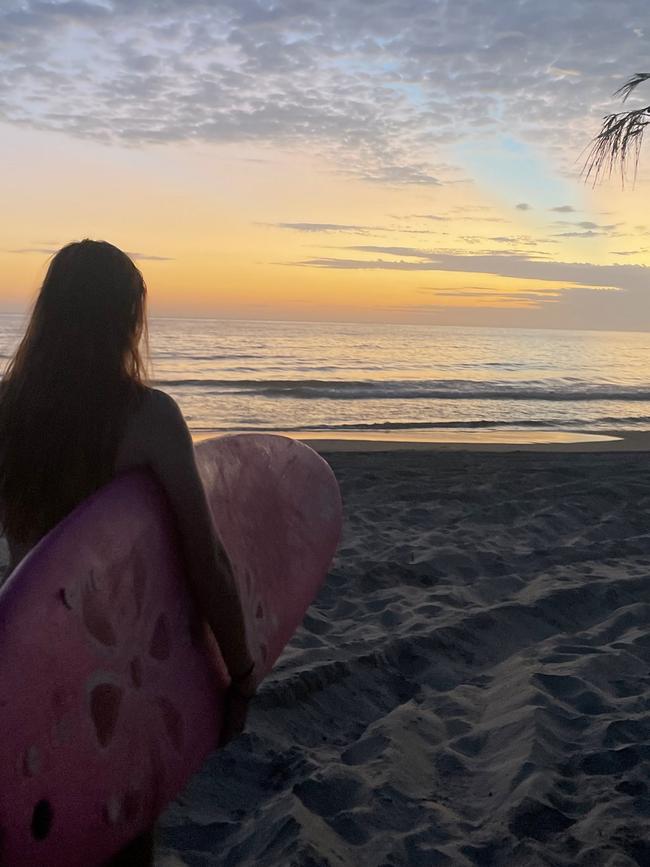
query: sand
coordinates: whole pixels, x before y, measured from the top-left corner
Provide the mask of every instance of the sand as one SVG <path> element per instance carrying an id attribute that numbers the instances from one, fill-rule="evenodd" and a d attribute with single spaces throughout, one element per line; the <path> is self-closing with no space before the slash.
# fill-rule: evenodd
<path id="1" fill-rule="evenodd" d="M 251 711 L 249 732 L 212 759 L 160 821 L 160 865 L 350 865 L 586 865 L 650 865 L 650 455 L 639 453 L 470 453 L 455 450 L 329 454 L 342 487 L 346 512 L 345 538 L 326 585 Z"/>
<path id="2" fill-rule="evenodd" d="M 585 865 L 650 865 L 650 453 L 613 450 L 580 453 L 395 449 L 327 454 L 342 486 L 346 517 L 343 542 L 324 589 L 252 707 L 248 732 L 210 760 L 160 820 L 157 863 L 166 867 L 214 865 L 272 867 L 387 867 L 391 865 Z"/>

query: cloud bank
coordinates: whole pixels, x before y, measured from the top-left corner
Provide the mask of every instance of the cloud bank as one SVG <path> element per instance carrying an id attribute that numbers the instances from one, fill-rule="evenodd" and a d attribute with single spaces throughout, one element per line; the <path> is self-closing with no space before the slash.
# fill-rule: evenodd
<path id="1" fill-rule="evenodd" d="M 530 257 L 523 254 L 465 254 L 454 252 L 427 251 L 417 248 L 370 245 L 355 245 L 344 249 L 379 256 L 403 257 L 398 259 L 369 259 L 326 257 L 305 260 L 299 265 L 322 268 L 346 270 L 381 270 L 423 272 L 454 272 L 480 274 L 524 280 L 539 284 L 542 288 L 512 294 L 499 290 L 480 290 L 480 301 L 500 299 L 504 306 L 513 306 L 512 302 L 527 301 L 531 312 L 530 325 L 542 327 L 572 327 L 579 328 L 604 327 L 614 330 L 644 330 L 650 323 L 650 268 L 642 265 L 615 264 L 604 265 L 555 261 Z M 465 289 L 455 290 L 441 290 L 443 295 L 452 291 L 459 298 L 470 298 Z M 485 312 L 478 309 L 472 314 L 478 324 Z M 556 286 L 544 288 L 544 283 L 565 284 L 559 291 Z M 525 320 L 520 316 L 518 322 L 521 326 Z"/>
<path id="2" fill-rule="evenodd" d="M 647 66 L 648 44 L 641 26 L 648 16 L 646 0 L 582 0 L 523 3 L 513 0 L 486 3 L 482 0 L 328 0 L 215 0 L 5 0 L 0 11 L 0 120 L 41 129 L 63 131 L 75 136 L 136 146 L 193 141 L 213 143 L 253 142 L 294 147 L 332 159 L 340 170 L 370 181 L 434 187 L 450 175 L 440 158 L 443 148 L 466 137 L 489 137 L 498 128 L 535 143 L 542 142 L 570 167 L 597 127 L 600 116 L 612 106 L 610 94 L 629 71 Z"/>

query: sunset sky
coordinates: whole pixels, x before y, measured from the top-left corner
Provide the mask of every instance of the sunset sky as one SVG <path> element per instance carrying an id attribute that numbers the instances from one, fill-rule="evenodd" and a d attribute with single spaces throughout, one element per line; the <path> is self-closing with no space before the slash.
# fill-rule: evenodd
<path id="1" fill-rule="evenodd" d="M 650 9 L 645 0 L 547 0 L 543 3 L 518 0 L 239 0 L 216 2 L 193 0 L 3 1 L 0 8 L 0 144 L 2 208 L 0 216 L 0 301 L 3 310 L 24 310 L 36 292 L 50 254 L 70 240 L 86 237 L 107 239 L 134 255 L 149 285 L 152 313 L 277 319 L 336 320 L 650 330 L 650 140 L 634 187 L 612 177 L 593 189 L 580 179 L 584 151 L 605 114 L 621 107 L 611 94 L 633 73 L 650 69 Z M 630 107 L 650 103 L 650 85 L 629 100 Z"/>

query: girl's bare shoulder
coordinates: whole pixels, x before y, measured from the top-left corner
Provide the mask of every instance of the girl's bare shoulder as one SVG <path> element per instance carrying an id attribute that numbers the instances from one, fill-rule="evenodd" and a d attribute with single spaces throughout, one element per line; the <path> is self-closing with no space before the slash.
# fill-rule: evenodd
<path id="1" fill-rule="evenodd" d="M 134 467 L 153 463 L 160 453 L 175 450 L 191 442 L 191 438 L 181 411 L 174 399 L 166 393 L 154 388 L 146 388 L 135 408 L 129 416 L 115 461 L 115 473 L 125 471 Z"/>

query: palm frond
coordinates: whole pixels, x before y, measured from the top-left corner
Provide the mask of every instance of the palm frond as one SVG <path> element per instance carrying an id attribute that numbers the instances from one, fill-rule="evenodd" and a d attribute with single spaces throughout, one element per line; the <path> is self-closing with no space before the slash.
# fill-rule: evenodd
<path id="1" fill-rule="evenodd" d="M 650 73 L 636 73 L 616 91 L 615 90 L 614 96 L 621 96 L 624 103 L 631 94 L 639 85 L 648 80 L 650 80 Z"/>
<path id="2" fill-rule="evenodd" d="M 593 179 L 594 187 L 603 174 L 611 176 L 616 166 L 620 168 L 622 185 L 625 185 L 626 171 L 631 161 L 633 166 L 633 178 L 636 179 L 641 149 L 646 128 L 650 123 L 650 105 L 629 111 L 610 114 L 604 117 L 601 130 L 593 140 L 583 168 L 585 180 Z M 650 79 L 650 73 L 635 73 L 615 94 L 623 97 L 623 103 L 639 85 Z"/>

